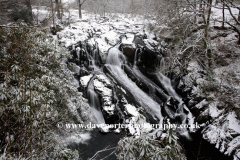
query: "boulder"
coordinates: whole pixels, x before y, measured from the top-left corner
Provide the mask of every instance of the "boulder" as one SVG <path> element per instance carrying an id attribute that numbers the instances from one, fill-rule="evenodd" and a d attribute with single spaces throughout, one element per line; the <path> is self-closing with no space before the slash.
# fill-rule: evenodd
<path id="1" fill-rule="evenodd" d="M 136 50 L 135 46 L 132 42 L 131 44 L 126 43 L 122 43 L 120 46 L 120 50 L 122 50 L 123 54 L 126 56 L 128 61 L 133 64 L 134 62 L 134 58 Z"/>
<path id="2" fill-rule="evenodd" d="M 115 105 L 111 102 L 113 102 L 113 96 L 112 85 L 109 79 L 104 75 L 97 75 L 93 82 L 95 91 L 100 95 L 102 103 L 102 106 L 105 117 L 109 117 L 114 115 Z"/>

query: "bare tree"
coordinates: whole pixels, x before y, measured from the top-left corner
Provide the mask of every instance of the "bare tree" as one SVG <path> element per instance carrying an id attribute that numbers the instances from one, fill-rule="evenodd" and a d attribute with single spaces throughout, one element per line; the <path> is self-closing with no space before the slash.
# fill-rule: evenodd
<path id="1" fill-rule="evenodd" d="M 86 0 L 78 0 L 79 10 L 79 18 L 82 19 L 82 6 Z"/>
<path id="2" fill-rule="evenodd" d="M 224 28 L 224 26 L 225 22 L 224 24 L 225 18 L 225 3 L 222 3 L 222 19 L 223 17 L 222 24 L 222 28 Z M 224 2 L 224 0 L 221 1 Z"/>
<path id="3" fill-rule="evenodd" d="M 221 2 L 225 5 L 234 21 L 236 22 L 234 23 L 233 23 L 229 21 L 223 20 L 223 24 L 224 22 L 231 26 L 234 31 L 238 33 L 238 39 L 239 37 L 238 44 L 240 44 L 240 29 L 239 27 L 240 23 L 239 16 L 238 14 L 238 17 L 233 14 L 232 9 L 235 8 L 233 9 L 238 9 L 239 11 L 239 13 L 240 15 L 240 7 L 235 5 L 235 4 L 232 3 L 232 1 L 226 0 Z"/>
<path id="4" fill-rule="evenodd" d="M 52 14 L 52 18 L 53 26 L 55 26 L 55 16 L 54 5 L 53 0 L 51 0 L 51 4 Z"/>
<path id="5" fill-rule="evenodd" d="M 56 6 L 56 10 L 58 19 L 62 18 L 61 17 L 60 8 L 61 3 L 60 5 L 61 1 L 59 0 L 55 0 Z"/>
<path id="6" fill-rule="evenodd" d="M 30 17 L 31 22 L 33 19 L 32 8 L 31 4 L 31 0 L 25 0 L 25 2 L 28 8 L 28 13 Z"/>

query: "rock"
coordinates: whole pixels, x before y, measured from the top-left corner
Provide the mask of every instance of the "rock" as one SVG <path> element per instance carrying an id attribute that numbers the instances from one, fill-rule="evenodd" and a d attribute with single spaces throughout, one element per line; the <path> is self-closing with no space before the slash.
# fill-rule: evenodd
<path id="1" fill-rule="evenodd" d="M 141 48 L 141 52 L 139 53 L 138 54 L 138 59 L 140 59 L 140 65 L 144 66 L 144 67 L 149 69 L 150 71 L 154 71 L 160 67 L 162 58 L 163 58 L 162 54 L 161 54 L 159 49 L 158 51 L 159 45 L 159 43 L 158 42 L 151 39 L 144 39 L 144 37 L 140 35 L 136 35 L 133 41 L 134 43 L 137 48 Z"/>
<path id="2" fill-rule="evenodd" d="M 105 114 L 109 117 L 114 115 L 115 106 L 112 102 L 113 100 L 112 85 L 109 79 L 104 75 L 97 75 L 93 82 L 94 83 L 94 87 L 97 93 L 100 95 L 102 103 L 103 110 Z"/>
<path id="3" fill-rule="evenodd" d="M 203 110 L 204 112 L 204 110 L 209 104 L 210 103 L 205 100 L 207 99 L 202 100 L 200 103 L 194 105 L 191 109 L 194 114 L 199 115 Z M 190 101 L 192 102 L 189 101 L 190 103 L 193 102 L 195 101 Z M 201 115 L 199 116 L 201 117 Z M 201 119 L 203 118 L 199 118 Z M 209 119 L 208 117 L 207 119 Z"/>
<path id="4" fill-rule="evenodd" d="M 125 35 L 122 37 L 121 36 L 121 41 L 122 41 L 120 46 L 119 48 L 127 58 L 129 62 L 134 63 L 134 55 L 135 57 L 136 47 L 134 43 L 133 44 L 134 36 L 133 34 L 127 34 Z"/>
<path id="5" fill-rule="evenodd" d="M 56 35 L 56 33 L 62 30 L 63 30 L 63 26 L 62 26 L 58 24 L 54 26 L 51 26 L 50 28 L 50 32 L 54 35 Z"/>
<path id="6" fill-rule="evenodd" d="M 201 123 L 205 123 L 211 120 L 211 118 L 209 114 L 209 110 L 206 110 L 200 114 L 197 119 L 197 122 Z M 199 113 L 198 111 L 197 113 Z"/>
<path id="7" fill-rule="evenodd" d="M 137 108 L 130 104 L 126 104 L 124 105 L 126 112 L 127 110 L 127 113 L 131 115 L 136 117 L 137 116 L 139 115 L 139 111 L 138 113 Z"/>
<path id="8" fill-rule="evenodd" d="M 134 61 L 134 58 L 136 50 L 135 45 L 133 44 L 122 43 L 120 46 L 120 48 L 125 56 L 127 57 L 128 61 L 132 63 L 133 65 Z"/>
<path id="9" fill-rule="evenodd" d="M 73 72 L 75 73 L 73 74 L 79 75 L 80 71 L 80 67 L 75 64 L 76 63 L 69 62 L 69 69 Z"/>
<path id="10" fill-rule="evenodd" d="M 86 88 L 89 82 L 93 75 L 89 74 L 91 75 L 81 77 L 80 80 L 80 85 L 85 88 Z"/>

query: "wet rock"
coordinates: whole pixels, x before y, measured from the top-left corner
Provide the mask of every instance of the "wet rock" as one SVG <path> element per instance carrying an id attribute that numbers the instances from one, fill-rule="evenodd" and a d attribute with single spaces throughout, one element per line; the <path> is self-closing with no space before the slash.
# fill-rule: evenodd
<path id="1" fill-rule="evenodd" d="M 134 38 L 134 35 L 132 34 L 125 34 L 125 35 L 121 37 L 121 45 L 119 47 L 119 51 L 120 49 L 127 58 L 129 62 L 133 64 L 134 62 L 134 58 L 136 50 L 136 46 L 133 42 Z"/>
<path id="2" fill-rule="evenodd" d="M 131 62 L 133 65 L 134 61 L 134 57 L 136 50 L 135 45 L 134 44 L 122 43 L 120 46 L 120 48 L 123 53 L 127 58 L 129 62 Z"/>

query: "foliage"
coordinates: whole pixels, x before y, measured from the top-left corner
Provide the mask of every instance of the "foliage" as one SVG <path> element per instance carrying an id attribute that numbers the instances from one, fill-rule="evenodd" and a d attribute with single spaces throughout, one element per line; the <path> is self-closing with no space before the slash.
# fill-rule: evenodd
<path id="1" fill-rule="evenodd" d="M 48 38 L 45 34 L 33 28 L 27 26 L 21 22 L 20 24 L 12 24 L 8 26 L 0 28 L 0 76 L 0 144 L 0 154 L 5 154 L 9 156 L 31 158 L 37 159 L 44 158 L 62 158 L 71 157 L 72 151 L 65 149 L 60 140 L 56 138 L 56 124 L 58 121 L 65 122 L 65 117 L 69 117 L 75 121 L 80 122 L 88 120 L 89 106 L 84 102 L 82 97 L 73 83 L 74 78 L 72 72 L 69 71 L 64 60 L 68 58 L 67 52 L 61 51 L 55 45 L 52 40 Z"/>
<path id="2" fill-rule="evenodd" d="M 139 160 L 154 159 L 163 159 L 168 160 L 172 159 L 185 160 L 186 158 L 184 154 L 182 153 L 182 149 L 180 145 L 179 145 L 177 141 L 177 137 L 172 134 L 169 132 L 166 134 L 164 134 L 165 136 L 162 135 L 163 137 L 161 141 L 155 140 L 150 138 L 146 133 L 142 133 L 139 137 L 126 137 L 120 140 L 118 144 L 118 151 L 119 149 L 118 159 L 131 160 L 129 159 L 133 160 L 137 159 Z"/>

